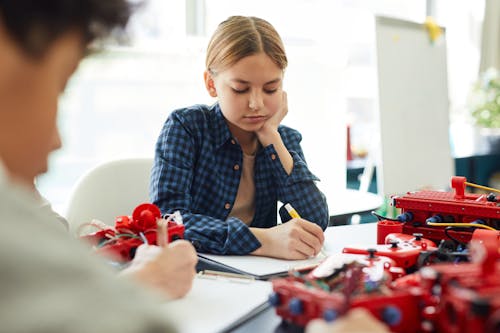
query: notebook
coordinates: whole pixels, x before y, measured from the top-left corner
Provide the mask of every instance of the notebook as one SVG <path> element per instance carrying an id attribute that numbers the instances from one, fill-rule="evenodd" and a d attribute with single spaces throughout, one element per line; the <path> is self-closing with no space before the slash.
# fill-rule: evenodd
<path id="1" fill-rule="evenodd" d="M 266 280 L 273 277 L 286 276 L 290 270 L 295 270 L 315 266 L 325 259 L 325 255 L 321 253 L 314 257 L 303 260 L 289 260 L 247 255 L 243 256 L 217 255 L 198 253 L 200 270 L 207 269 L 241 274 L 251 276 L 259 280 Z"/>
<path id="2" fill-rule="evenodd" d="M 214 275 L 204 275 L 200 273 L 195 277 L 192 289 L 184 298 L 166 303 L 161 305 L 161 310 L 168 314 L 169 318 L 176 318 L 174 325 L 180 333 L 204 333 L 229 332 L 269 307 L 268 298 L 273 289 L 270 282 L 244 278 L 237 278 Z"/>

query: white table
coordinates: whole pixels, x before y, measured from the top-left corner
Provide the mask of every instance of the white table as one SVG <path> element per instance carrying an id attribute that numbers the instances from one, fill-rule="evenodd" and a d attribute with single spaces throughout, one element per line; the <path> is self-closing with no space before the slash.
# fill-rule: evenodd
<path id="1" fill-rule="evenodd" d="M 384 201 L 383 197 L 370 192 L 366 192 L 350 189 L 346 189 L 341 191 L 333 191 L 330 193 L 325 193 L 329 209 L 330 217 L 330 225 L 340 225 L 349 224 L 348 222 L 351 216 L 358 214 L 368 213 L 379 208 L 383 205 Z"/>
<path id="2" fill-rule="evenodd" d="M 377 245 L 377 223 L 364 223 L 366 224 L 336 226 L 332 227 L 328 227 L 325 231 L 324 251 L 328 254 L 342 253 L 342 249 L 345 247 L 358 245 L 368 247 Z"/>

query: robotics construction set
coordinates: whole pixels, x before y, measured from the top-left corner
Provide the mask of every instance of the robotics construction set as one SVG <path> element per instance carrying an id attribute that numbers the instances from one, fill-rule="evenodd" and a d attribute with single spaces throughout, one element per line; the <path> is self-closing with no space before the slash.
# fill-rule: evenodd
<path id="1" fill-rule="evenodd" d="M 290 272 L 289 276 L 272 280 L 273 288 L 269 301 L 275 308 L 277 314 L 287 321 L 301 326 L 318 317 L 331 322 L 352 308 L 363 307 L 388 326 L 392 332 L 408 333 L 417 332 L 436 332 L 455 333 L 476 332 L 499 333 L 500 327 L 500 201 L 494 193 L 498 190 L 468 183 L 464 177 L 452 177 L 450 192 L 432 191 L 418 191 L 392 197 L 392 205 L 401 211 L 397 218 L 386 218 L 378 215 L 377 243 L 370 247 L 345 247 L 342 253 L 328 257 L 314 269 Z M 466 186 L 479 187 L 493 192 L 487 195 L 466 192 Z"/>
<path id="2" fill-rule="evenodd" d="M 163 244 L 171 242 L 175 240 L 184 238 L 184 232 L 185 228 L 182 222 L 182 217 L 178 212 L 162 218 L 160 210 L 156 205 L 148 203 L 144 203 L 137 206 L 134 210 L 131 216 L 123 215 L 116 218 L 114 227 L 107 225 L 100 221 L 95 220 L 82 226 L 78 232 L 81 239 L 92 245 L 96 253 L 104 256 L 119 264 L 125 264 L 131 261 L 134 257 L 138 246 L 143 244 L 158 245 L 163 239 Z M 82 230 L 88 226 L 96 227 L 98 231 L 91 233 L 82 235 Z"/>

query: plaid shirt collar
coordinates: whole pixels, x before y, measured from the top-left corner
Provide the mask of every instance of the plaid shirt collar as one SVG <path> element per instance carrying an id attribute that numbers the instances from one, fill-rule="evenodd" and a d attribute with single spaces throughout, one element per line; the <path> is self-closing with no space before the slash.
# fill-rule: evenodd
<path id="1" fill-rule="evenodd" d="M 213 132 L 215 145 L 216 149 L 220 149 L 229 141 L 233 138 L 232 133 L 230 131 L 225 118 L 220 108 L 219 103 L 216 103 L 210 107 L 211 114 L 214 114 L 212 119 L 213 123 L 212 129 L 213 127 Z"/>

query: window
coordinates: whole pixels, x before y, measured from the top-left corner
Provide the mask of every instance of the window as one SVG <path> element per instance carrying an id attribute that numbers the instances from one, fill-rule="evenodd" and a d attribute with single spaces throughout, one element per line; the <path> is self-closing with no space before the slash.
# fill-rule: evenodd
<path id="1" fill-rule="evenodd" d="M 373 133 L 376 103 L 376 77 L 374 49 L 374 14 L 382 14 L 422 22 L 428 10 L 432 11 L 439 24 L 446 25 L 449 49 L 450 93 L 454 110 L 459 110 L 465 102 L 464 93 L 476 76 L 482 8 L 478 2 L 461 1 L 337 0 L 256 0 L 244 3 L 230 0 L 196 0 L 174 1 L 150 0 L 133 18 L 130 25 L 130 46 L 110 49 L 106 52 L 83 61 L 60 101 L 60 128 L 64 147 L 51 156 L 49 173 L 38 179 L 39 190 L 53 203 L 55 209 L 62 213 L 72 188 L 79 177 L 88 169 L 106 160 L 125 157 L 153 156 L 156 139 L 167 116 L 173 109 L 199 103 L 213 103 L 203 86 L 203 77 L 205 49 L 209 37 L 218 23 L 231 15 L 252 15 L 261 17 L 272 23 L 283 38 L 289 59 L 289 65 L 285 77 L 285 85 L 289 98 L 289 113 L 284 123 L 299 130 L 304 135 L 303 146 L 311 170 L 323 180 L 320 184 L 325 192 L 335 188 L 345 188 L 346 123 L 351 123 L 352 144 L 361 152 Z"/>

